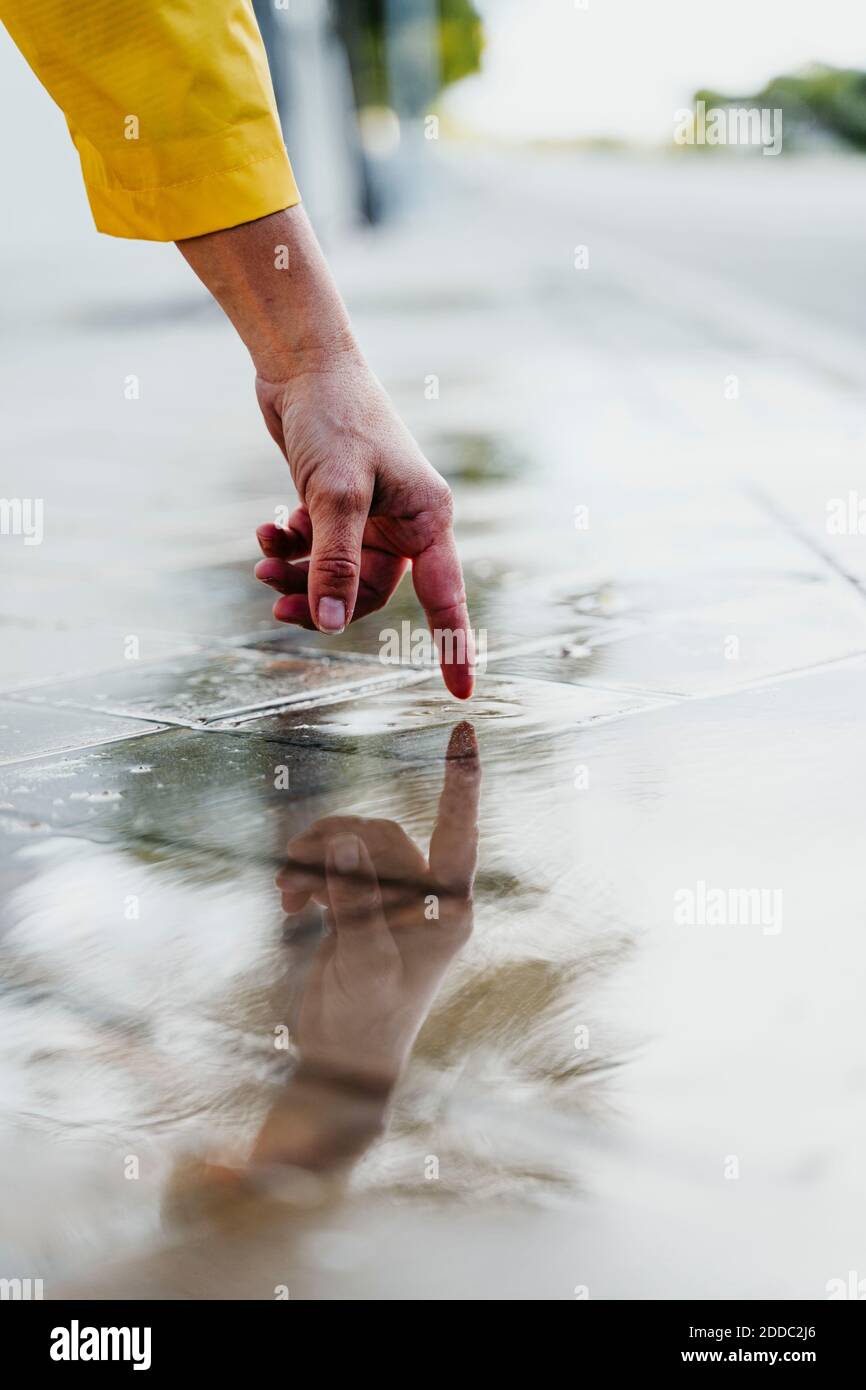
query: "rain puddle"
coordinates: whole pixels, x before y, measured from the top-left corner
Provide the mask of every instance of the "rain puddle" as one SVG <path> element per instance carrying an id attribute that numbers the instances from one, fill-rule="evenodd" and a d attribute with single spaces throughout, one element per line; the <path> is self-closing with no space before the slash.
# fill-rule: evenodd
<path id="1" fill-rule="evenodd" d="M 689 1287 L 706 1296 L 742 1279 L 741 1240 L 758 1228 L 766 1251 L 750 1275 L 755 1294 L 811 1287 L 848 1268 L 852 1231 L 838 1179 L 862 1121 L 852 1103 L 864 1080 L 859 1003 L 836 966 L 861 938 L 838 871 L 854 842 L 813 844 L 813 814 L 832 815 L 832 750 L 860 714 L 858 671 L 840 666 L 834 674 L 678 706 L 550 683 L 486 678 L 468 726 L 438 690 L 416 689 L 206 731 L 173 729 L 118 743 L 41 763 L 23 785 L 10 768 L 1 794 L 13 825 L 0 930 L 4 1221 L 3 1270 L 44 1280 L 46 1291 L 179 1297 L 330 1298 L 639 1296 Z M 784 894 L 782 929 L 677 925 L 672 904 L 688 885 L 765 882 Z M 824 919 L 849 946 L 828 953 L 811 932 L 815 881 L 825 881 Z M 834 1091 L 819 1135 L 798 1102 L 803 1089 Z M 803 1048 L 819 993 L 842 1002 Z M 792 738 L 806 718 L 815 724 L 809 757 L 791 760 Z M 759 757 L 766 773 L 744 804 L 741 779 Z M 710 1239 L 719 1256 L 711 1269 L 699 1257 Z"/>

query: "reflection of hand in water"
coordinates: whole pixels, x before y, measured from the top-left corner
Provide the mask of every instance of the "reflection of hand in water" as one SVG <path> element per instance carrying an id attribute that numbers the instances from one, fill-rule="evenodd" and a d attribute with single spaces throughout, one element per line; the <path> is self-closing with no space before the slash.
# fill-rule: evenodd
<path id="1" fill-rule="evenodd" d="M 320 820 L 288 844 L 286 864 L 276 879 L 285 912 L 293 916 L 318 903 L 325 911 L 326 936 L 315 942 L 291 1024 L 301 1060 L 288 1086 L 267 1117 L 253 1151 L 254 1164 L 286 1163 L 323 1170 L 355 1158 L 381 1129 L 384 1109 L 452 958 L 471 932 L 480 778 L 477 744 L 472 727 L 464 722 L 453 730 L 446 757 L 445 779 L 427 859 L 399 825 L 391 821 L 337 816 Z"/>

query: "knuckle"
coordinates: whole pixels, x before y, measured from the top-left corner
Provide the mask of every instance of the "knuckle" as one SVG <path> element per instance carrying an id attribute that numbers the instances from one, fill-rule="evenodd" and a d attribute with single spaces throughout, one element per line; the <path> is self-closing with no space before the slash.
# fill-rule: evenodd
<path id="1" fill-rule="evenodd" d="M 451 488 L 444 480 L 440 479 L 435 496 L 435 504 L 437 511 L 449 518 L 453 516 L 454 508 L 454 496 Z"/>
<path id="2" fill-rule="evenodd" d="M 316 501 L 338 515 L 366 510 L 368 503 L 368 491 L 354 479 L 332 478 L 323 485 L 321 495 L 317 494 Z"/>
<path id="3" fill-rule="evenodd" d="M 317 577 L 320 583 L 323 579 L 335 582 L 348 582 L 353 581 L 359 576 L 360 568 L 358 561 L 347 556 L 330 554 L 326 556 L 316 557 L 314 568 Z"/>
<path id="4" fill-rule="evenodd" d="M 443 622 L 447 619 L 451 622 L 456 630 L 462 630 L 462 619 L 466 601 L 465 592 L 461 589 L 456 592 L 452 600 L 440 606 L 431 607 L 428 611 L 428 616 L 432 619 Z"/>
<path id="5" fill-rule="evenodd" d="M 462 573 L 453 575 L 451 584 L 439 594 L 440 602 L 425 608 L 429 618 L 449 619 L 448 627 L 452 627 L 456 630 L 464 630 L 467 626 L 467 598 Z"/>
<path id="6" fill-rule="evenodd" d="M 454 500 L 452 489 L 441 475 L 428 464 L 412 481 L 411 496 L 416 505 L 416 513 L 439 526 L 443 520 L 449 521 L 454 513 Z"/>

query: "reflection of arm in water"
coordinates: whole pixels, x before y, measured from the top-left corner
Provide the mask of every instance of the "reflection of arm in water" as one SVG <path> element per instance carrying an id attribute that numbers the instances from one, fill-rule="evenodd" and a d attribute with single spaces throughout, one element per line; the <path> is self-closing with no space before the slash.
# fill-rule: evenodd
<path id="1" fill-rule="evenodd" d="M 465 721 L 454 728 L 447 749 L 444 782 L 427 858 L 396 822 L 343 816 L 320 819 L 288 844 L 285 862 L 276 879 L 287 921 L 294 997 L 286 1002 L 287 1021 L 297 1047 L 298 1064 L 261 1124 L 247 1163 L 240 1165 L 196 1164 L 177 1173 L 169 1203 L 178 1215 L 195 1217 L 234 1192 L 269 1189 L 291 1198 L 292 1176 L 308 1175 L 298 1188 L 302 1206 L 312 1194 L 310 1179 L 344 1175 L 384 1130 L 391 1096 L 452 959 L 471 933 L 473 920 L 472 889 L 476 866 L 481 772 L 475 731 Z"/>
<path id="2" fill-rule="evenodd" d="M 480 767 L 474 730 L 462 723 L 451 733 L 444 781 L 428 859 L 395 822 L 335 816 L 318 822 L 289 843 L 286 863 L 276 878 L 284 909 L 291 917 L 317 903 L 324 911 L 328 933 L 310 946 L 292 947 L 303 986 L 291 1019 L 300 1059 L 297 1069 L 265 1120 L 252 1151 L 251 1168 L 286 1164 L 317 1170 L 340 1168 L 353 1161 L 383 1130 L 389 1099 L 452 959 L 472 931 L 472 887 L 476 865 Z"/>
<path id="3" fill-rule="evenodd" d="M 477 853 L 480 766 L 474 730 L 464 722 L 453 730 L 447 752 L 444 783 L 427 858 L 395 822 L 348 817 L 322 819 L 291 841 L 277 884 L 294 932 L 287 939 L 298 997 L 287 1004 L 288 1021 L 300 1054 L 298 1065 L 271 1105 L 246 1164 L 190 1163 L 176 1170 L 162 1209 L 174 1238 L 151 1255 L 129 1260 L 62 1291 L 62 1296 L 81 1298 L 202 1297 L 274 1297 L 273 1291 L 306 1276 L 294 1253 L 296 1241 L 320 1229 L 320 1209 L 341 1187 L 346 1174 L 384 1130 L 391 1096 L 451 961 L 472 930 L 472 891 Z M 323 912 L 327 934 L 305 930 L 311 916 Z"/>

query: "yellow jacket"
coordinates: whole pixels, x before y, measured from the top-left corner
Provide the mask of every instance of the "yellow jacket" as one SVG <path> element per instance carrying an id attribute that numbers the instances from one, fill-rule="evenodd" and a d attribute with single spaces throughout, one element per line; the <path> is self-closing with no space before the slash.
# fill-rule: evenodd
<path id="1" fill-rule="evenodd" d="M 167 241 L 190 237 L 249 221 L 297 203 L 300 199 L 280 131 L 267 62 L 250 0 L 0 0 L 0 17 L 26 59 L 64 113 L 79 154 L 89 201 L 98 230 L 115 236 Z"/>

